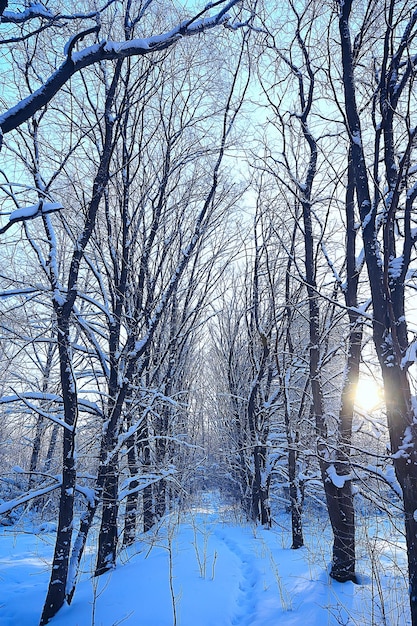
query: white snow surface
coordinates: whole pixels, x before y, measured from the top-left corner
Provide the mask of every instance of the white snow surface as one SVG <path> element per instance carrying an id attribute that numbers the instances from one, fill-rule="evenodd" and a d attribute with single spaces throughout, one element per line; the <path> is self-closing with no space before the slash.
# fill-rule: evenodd
<path id="1" fill-rule="evenodd" d="M 45 214 L 57 211 L 63 209 L 62 203 L 57 202 L 39 202 L 34 205 L 25 206 L 15 210 L 11 213 L 9 217 L 9 221 L 18 221 L 32 218 L 37 216 L 38 214 L 43 213 Z"/>
<path id="2" fill-rule="evenodd" d="M 361 585 L 336 583 L 328 577 L 328 565 L 331 547 L 328 521 L 324 514 L 311 516 L 306 527 L 306 547 L 291 551 L 290 514 L 280 514 L 271 530 L 245 524 L 233 509 L 215 501 L 212 494 L 208 495 L 181 517 L 179 525 L 177 515 L 168 518 L 157 534 L 147 533 L 128 550 L 122 550 L 115 570 L 96 579 L 92 577 L 94 548 L 90 542 L 82 567 L 82 574 L 71 606 L 64 606 L 51 622 L 51 626 L 113 626 L 121 623 L 133 626 L 174 626 L 173 601 L 175 605 L 177 626 L 338 626 L 365 626 L 384 623 L 388 626 L 406 626 L 409 622 L 404 545 L 399 536 L 395 542 L 386 520 L 378 515 L 358 537 L 359 572 L 371 572 L 371 563 L 378 568 L 379 586 L 367 576 L 361 576 Z M 2 527 L 0 531 L 0 622 L 2 626 L 37 626 L 46 592 L 55 536 L 49 522 L 35 528 Z M 170 590 L 170 554 L 174 600 Z M 385 616 L 382 622 L 381 605 Z"/>

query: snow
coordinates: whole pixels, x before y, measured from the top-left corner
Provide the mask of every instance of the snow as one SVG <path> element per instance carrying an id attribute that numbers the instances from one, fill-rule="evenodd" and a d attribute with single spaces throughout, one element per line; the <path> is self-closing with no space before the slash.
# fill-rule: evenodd
<path id="1" fill-rule="evenodd" d="M 402 440 L 403 443 L 399 446 L 397 451 L 390 456 L 394 459 L 403 458 L 409 458 L 409 449 L 414 447 L 413 434 L 411 428 L 408 426 L 405 430 L 403 439 Z"/>
<path id="2" fill-rule="evenodd" d="M 2 515 L 9 512 L 15 508 L 31 500 L 35 497 L 39 497 L 57 489 L 61 484 L 61 482 L 57 482 L 47 487 L 28 492 L 27 494 L 9 501 L 3 502 L 0 506 L 0 515 Z"/>
<path id="3" fill-rule="evenodd" d="M 39 18 L 54 19 L 54 14 L 46 8 L 40 3 L 30 3 L 29 7 L 23 11 L 18 12 L 6 11 L 3 12 L 3 16 L 4 20 L 9 22 L 16 23 L 21 23 L 29 19 L 39 17 Z"/>
<path id="4" fill-rule="evenodd" d="M 404 259 L 402 255 L 401 256 L 396 258 L 392 258 L 389 263 L 389 267 L 388 271 L 391 278 L 394 279 L 398 279 L 401 275 Z"/>
<path id="5" fill-rule="evenodd" d="M 326 470 L 330 480 L 331 480 L 334 485 L 338 488 L 343 488 L 346 481 L 351 479 L 352 478 L 350 474 L 348 475 L 341 475 L 337 474 L 336 468 L 332 463 Z"/>
<path id="6" fill-rule="evenodd" d="M 129 48 L 134 47 L 140 50 L 149 50 L 149 43 L 147 39 L 142 39 L 136 38 L 138 39 L 129 40 L 125 42 L 117 42 L 107 41 L 103 49 L 107 52 L 112 52 L 119 53 Z"/>
<path id="7" fill-rule="evenodd" d="M 361 210 L 361 214 L 367 211 L 363 220 L 362 221 L 362 230 L 366 230 L 365 229 L 371 220 L 372 218 L 373 213 L 373 209 L 368 201 L 364 201 L 362 204 Z"/>
<path id="8" fill-rule="evenodd" d="M 230 20 L 230 16 L 222 11 L 211 17 L 204 18 L 190 22 L 186 21 L 182 22 L 167 32 L 145 38 L 138 38 L 131 40 L 121 42 L 117 42 L 109 40 L 91 45 L 80 51 L 72 52 L 71 57 L 72 62 L 77 65 L 82 64 L 84 60 L 95 55 L 102 49 L 104 53 L 127 56 L 143 54 L 151 50 L 167 47 L 179 39 L 184 36 L 191 36 L 225 23 Z M 228 4 L 226 8 L 231 7 L 236 4 L 236 0 L 232 0 Z M 66 50 L 70 49 L 71 39 L 66 45 Z"/>
<path id="9" fill-rule="evenodd" d="M 404 356 L 402 359 L 401 364 L 402 369 L 406 368 L 409 365 L 417 361 L 417 341 L 413 341 L 408 347 Z"/>
<path id="10" fill-rule="evenodd" d="M 290 514 L 279 513 L 272 531 L 244 523 L 235 509 L 216 502 L 209 494 L 179 519 L 174 513 L 155 534 L 147 533 L 132 547 L 121 551 L 116 569 L 98 578 L 93 578 L 93 544 L 89 545 L 82 566 L 82 574 L 71 606 L 65 606 L 51 622 L 51 626 L 110 626 L 121 623 L 134 626 L 172 626 L 175 607 L 177 626 L 308 626 L 367 625 L 372 614 L 375 624 L 384 623 L 388 626 L 407 626 L 408 602 L 405 578 L 406 562 L 403 539 L 383 517 L 377 516 L 360 526 L 358 536 L 359 571 L 378 571 L 374 580 L 362 575 L 360 585 L 336 583 L 328 577 L 328 567 L 331 546 L 328 521 L 323 512 L 310 514 L 305 548 L 290 550 Z M 2 626 L 37 626 L 46 592 L 55 536 L 46 523 L 43 532 L 18 531 L 11 526 L 0 530 L 0 601 Z M 385 616 L 382 622 L 381 605 Z"/>
<path id="11" fill-rule="evenodd" d="M 29 205 L 15 210 L 10 214 L 9 218 L 9 222 L 15 222 L 33 218 L 40 214 L 46 214 L 64 209 L 63 208 L 62 204 L 58 202 L 49 202 L 41 201 L 33 205 Z"/>
<path id="12" fill-rule="evenodd" d="M 352 143 L 360 147 L 362 146 L 361 136 L 359 130 L 358 132 L 357 130 L 352 133 Z"/>

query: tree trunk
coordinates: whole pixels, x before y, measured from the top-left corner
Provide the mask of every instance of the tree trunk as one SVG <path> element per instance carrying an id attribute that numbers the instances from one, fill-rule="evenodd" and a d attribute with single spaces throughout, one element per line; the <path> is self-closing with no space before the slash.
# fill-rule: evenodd
<path id="1" fill-rule="evenodd" d="M 102 503 L 102 514 L 98 542 L 98 548 L 95 575 L 98 576 L 111 569 L 115 568 L 118 536 L 118 487 L 119 471 L 118 454 L 116 447 L 120 426 L 124 397 L 117 393 L 117 368 L 113 368 L 114 374 L 109 383 L 109 394 L 108 417 L 106 421 L 106 428 L 102 438 L 100 456 L 100 492 Z"/>
<path id="2" fill-rule="evenodd" d="M 298 487 L 297 466 L 297 453 L 293 446 L 288 449 L 288 467 L 289 491 L 291 515 L 292 529 L 292 549 L 298 549 L 304 545 L 303 534 L 300 496 Z"/>
<path id="3" fill-rule="evenodd" d="M 396 476 L 402 489 L 408 564 L 410 602 L 412 625 L 417 626 L 417 485 L 417 452 L 416 448 L 417 434 L 417 429 L 413 413 L 410 390 L 406 372 L 394 361 L 394 355 L 385 351 L 379 356 L 384 359 L 382 367 L 387 415 L 390 436 L 391 448 Z"/>
<path id="4" fill-rule="evenodd" d="M 143 532 L 145 533 L 152 529 L 155 523 L 155 519 L 153 505 L 153 492 L 152 485 L 147 485 L 143 490 Z"/>
<path id="5" fill-rule="evenodd" d="M 45 472 L 49 472 L 50 470 L 55 451 L 59 430 L 59 426 L 55 423 L 52 428 L 51 436 L 49 442 L 47 453 L 45 458 L 44 469 Z"/>
<path id="6" fill-rule="evenodd" d="M 116 559 L 118 536 L 118 526 L 117 522 L 118 516 L 118 461 L 115 459 L 107 463 L 104 477 L 102 495 L 102 515 L 99 535 L 97 561 L 95 575 L 96 577 L 111 569 L 114 569 L 116 565 Z"/>
<path id="7" fill-rule="evenodd" d="M 142 496 L 143 508 L 143 530 L 145 533 L 152 529 L 155 523 L 154 509 L 153 504 L 153 489 L 152 484 L 149 484 L 144 487 Z M 144 476 L 146 477 L 147 472 L 146 468 L 150 469 L 151 461 L 151 454 L 149 444 L 148 435 L 143 445 L 143 456 Z M 146 426 L 146 434 L 148 430 Z"/>
<path id="8" fill-rule="evenodd" d="M 285 346 L 283 352 L 283 363 L 281 367 L 277 352 L 276 359 L 278 372 L 280 372 L 280 384 L 283 389 L 284 397 L 284 417 L 286 436 L 288 448 L 288 474 L 292 537 L 292 549 L 303 547 L 304 543 L 302 521 L 302 507 L 297 464 L 298 455 L 297 450 L 298 437 L 293 428 L 290 399 L 290 391 L 288 387 L 286 353 L 289 353 L 289 367 L 292 367 L 295 352 L 291 329 L 293 317 L 293 310 L 291 304 L 291 270 L 294 257 L 296 236 L 298 231 L 298 222 L 296 218 L 293 229 L 290 252 L 288 256 L 285 277 Z M 307 381 L 300 400 L 296 424 L 300 422 L 304 410 L 307 391 Z"/>
<path id="9" fill-rule="evenodd" d="M 167 449 L 167 438 L 169 434 L 169 407 L 162 407 L 162 414 L 156 419 L 157 438 L 155 442 L 155 456 L 156 466 L 159 470 L 166 463 Z M 167 483 L 165 479 L 160 479 L 154 486 L 155 514 L 157 519 L 161 519 L 166 511 L 166 507 Z M 168 397 L 172 391 L 172 386 L 168 381 L 165 389 L 165 393 Z M 169 380 L 171 376 L 171 371 L 168 374 Z"/>
<path id="10" fill-rule="evenodd" d="M 152 529 L 155 523 L 154 509 L 153 504 L 153 491 L 152 484 L 148 484 L 144 488 L 142 492 L 143 529 L 145 533 Z M 144 478 L 149 473 L 151 466 L 151 454 L 149 438 L 149 427 L 146 418 L 145 418 L 141 429 L 139 435 L 141 450 L 141 458 Z"/>
<path id="11" fill-rule="evenodd" d="M 123 538 L 123 546 L 128 546 L 134 544 L 136 537 L 136 521 L 138 513 L 138 504 L 139 500 L 137 491 L 136 493 L 129 494 L 126 499 Z M 136 480 L 129 484 L 131 489 L 137 488 L 138 484 Z"/>
<path id="12" fill-rule="evenodd" d="M 265 460 L 266 450 L 265 446 L 255 445 L 253 454 L 254 466 L 254 474 L 252 486 L 252 517 L 255 522 L 260 521 L 262 525 L 269 527 L 271 526 L 271 516 L 269 502 L 269 483 L 264 479 L 265 469 Z"/>
<path id="13" fill-rule="evenodd" d="M 45 420 L 43 416 L 38 415 L 36 422 L 35 436 L 33 440 L 32 449 L 29 465 L 28 491 L 34 486 L 36 482 L 34 474 L 36 472 L 42 444 L 43 437 L 46 429 Z"/>
<path id="14" fill-rule="evenodd" d="M 50 620 L 64 604 L 68 571 L 73 525 L 73 514 L 74 496 L 76 481 L 75 454 L 75 439 L 74 430 L 78 415 L 78 408 L 76 382 L 73 375 L 71 355 L 71 346 L 69 334 L 69 314 L 60 307 L 56 307 L 58 328 L 58 343 L 60 362 L 61 385 L 64 408 L 64 417 L 67 427 L 63 429 L 63 444 L 62 481 L 57 532 L 50 581 L 41 619 L 41 625 L 47 624 Z"/>
<path id="15" fill-rule="evenodd" d="M 334 510 L 331 516 L 334 538 L 332 563 L 330 576 L 339 582 L 356 581 L 355 568 L 355 519 L 353 495 L 350 474 L 351 470 L 350 459 L 355 396 L 359 378 L 360 362 L 362 347 L 363 325 L 356 311 L 358 305 L 357 294 L 359 275 L 357 265 L 355 243 L 357 230 L 356 225 L 354 201 L 354 192 L 355 186 L 353 165 L 350 150 L 348 168 L 348 178 L 346 192 L 346 257 L 347 275 L 344 290 L 345 303 L 348 308 L 349 322 L 348 352 L 340 412 L 339 411 L 337 446 L 335 468 L 338 475 L 342 477 L 342 486 L 334 486 L 333 504 Z"/>
<path id="16" fill-rule="evenodd" d="M 126 499 L 123 536 L 123 546 L 132 545 L 136 538 L 136 522 L 138 511 L 138 502 L 139 496 L 138 491 L 136 491 L 127 495 Z M 128 450 L 127 456 L 129 473 L 132 478 L 138 475 L 139 470 L 139 466 L 137 458 L 137 450 L 136 433 L 126 441 Z M 137 488 L 139 484 L 136 480 L 129 483 L 129 490 L 133 490 Z M 129 428 L 131 424 L 131 419 L 129 419 L 126 426 Z"/>

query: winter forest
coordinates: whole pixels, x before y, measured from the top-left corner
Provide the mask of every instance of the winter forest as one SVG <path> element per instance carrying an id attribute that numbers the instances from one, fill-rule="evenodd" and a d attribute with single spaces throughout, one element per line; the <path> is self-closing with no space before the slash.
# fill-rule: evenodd
<path id="1" fill-rule="evenodd" d="M 138 626 L 417 626 L 417 90 L 417 2 L 410 0 L 217 0 L 205 5 L 195 0 L 46 0 L 42 3 L 0 0 L 0 623 L 5 626 L 115 626 L 122 623 Z"/>

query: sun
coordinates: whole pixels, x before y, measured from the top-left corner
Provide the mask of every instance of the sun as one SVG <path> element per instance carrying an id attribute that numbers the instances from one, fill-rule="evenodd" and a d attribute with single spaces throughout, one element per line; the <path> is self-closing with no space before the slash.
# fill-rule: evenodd
<path id="1" fill-rule="evenodd" d="M 376 383 L 374 379 L 367 377 L 359 379 L 357 386 L 355 398 L 355 405 L 364 411 L 369 412 L 376 409 L 380 404 L 382 400 L 382 388 Z"/>

